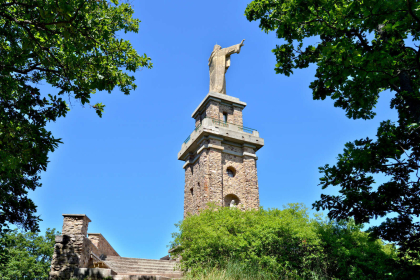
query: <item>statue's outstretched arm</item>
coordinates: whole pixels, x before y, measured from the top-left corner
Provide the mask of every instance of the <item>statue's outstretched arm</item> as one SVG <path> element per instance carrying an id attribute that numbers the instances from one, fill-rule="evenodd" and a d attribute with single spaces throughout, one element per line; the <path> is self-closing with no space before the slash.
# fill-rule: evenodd
<path id="1" fill-rule="evenodd" d="M 245 39 L 244 38 L 241 42 L 241 43 L 231 46 L 232 47 L 225 48 L 226 52 L 226 55 L 230 55 L 234 53 L 239 53 L 241 48 L 244 44 Z"/>

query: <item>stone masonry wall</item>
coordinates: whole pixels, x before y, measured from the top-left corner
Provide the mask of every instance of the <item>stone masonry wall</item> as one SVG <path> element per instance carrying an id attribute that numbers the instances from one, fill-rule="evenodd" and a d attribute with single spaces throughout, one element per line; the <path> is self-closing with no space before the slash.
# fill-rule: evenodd
<path id="1" fill-rule="evenodd" d="M 95 245 L 90 239 L 86 237 L 88 226 L 90 220 L 86 215 L 78 214 L 63 214 L 64 218 L 62 231 L 62 235 L 56 236 L 53 255 L 51 263 L 50 280 L 69 279 L 73 277 L 73 274 L 76 268 L 87 268 L 93 264 L 94 259 L 92 255 L 99 257 L 102 254 L 110 253 L 114 255 L 118 255 L 101 234 L 96 240 L 92 238 L 97 244 Z M 96 246 L 98 244 L 101 249 Z"/>
<path id="2" fill-rule="evenodd" d="M 89 266 L 90 255 L 93 245 L 88 238 L 86 238 L 87 231 L 90 220 L 86 215 L 69 215 L 65 214 L 63 224 L 62 235 L 56 236 L 54 250 L 51 264 L 50 277 L 49 279 L 69 279 L 73 276 L 74 268 L 85 267 Z"/>
<path id="3" fill-rule="evenodd" d="M 193 214 L 198 214 L 200 209 L 204 209 L 209 201 L 212 201 L 219 205 L 229 206 L 232 199 L 239 200 L 241 210 L 259 209 L 259 193 L 256 166 L 256 159 L 251 156 L 242 156 L 243 152 L 254 154 L 255 152 L 252 148 L 235 145 L 224 144 L 219 140 L 211 138 L 202 142 L 200 147 L 210 144 L 216 147 L 212 148 L 203 149 L 199 157 L 194 163 L 187 166 L 185 171 L 184 210 L 184 218 L 188 213 Z M 234 177 L 228 176 L 227 169 L 229 168 L 235 171 Z"/>
<path id="4" fill-rule="evenodd" d="M 209 187 L 208 164 L 208 155 L 209 151 L 205 148 L 195 163 L 190 165 L 185 169 L 185 178 L 184 201 L 184 218 L 188 213 L 195 214 L 205 207 L 206 204 L 209 200 Z M 201 143 L 201 147 L 208 144 L 208 140 L 206 140 Z"/>
<path id="5" fill-rule="evenodd" d="M 208 139 L 202 141 L 197 150 L 209 144 L 209 146 L 201 151 L 200 155 L 196 155 L 191 155 L 189 160 L 194 162 L 185 167 L 184 210 L 184 218 L 189 214 L 198 214 L 200 210 L 205 208 L 208 202 L 212 201 L 219 205 L 229 206 L 232 199 L 239 200 L 241 209 L 259 209 L 259 196 L 258 181 L 256 167 L 256 160 L 255 156 L 244 155 L 243 152 L 255 155 L 255 151 L 250 147 L 239 145 L 230 145 L 222 143 L 220 138 L 210 136 Z M 205 111 L 195 118 L 195 126 L 197 127 L 205 117 L 223 120 L 223 114 L 227 113 L 227 122 L 241 126 L 243 125 L 242 107 L 219 102 L 215 100 L 211 100 L 207 103 Z M 229 177 L 226 170 L 229 168 L 235 171 L 235 177 Z"/>
<path id="6" fill-rule="evenodd" d="M 209 200 L 214 202 L 218 205 L 222 206 L 222 200 L 223 194 L 222 189 L 223 185 L 222 181 L 223 177 L 221 165 L 222 152 L 221 149 L 223 149 L 222 145 L 220 140 L 214 139 L 210 139 L 209 142 L 213 147 L 209 149 L 208 173 L 209 177 Z"/>
<path id="7" fill-rule="evenodd" d="M 248 207 L 255 209 L 259 209 L 259 191 L 257 171 L 256 160 L 254 157 L 244 156 L 243 162 L 244 170 L 246 175 L 245 178 L 247 194 L 248 200 L 247 198 Z M 253 154 L 255 153 L 253 149 L 248 147 L 244 147 L 244 152 L 247 153 Z"/>
<path id="8" fill-rule="evenodd" d="M 234 123 L 233 114 L 233 107 L 228 105 L 222 104 L 220 104 L 219 107 L 219 114 L 218 118 L 219 120 L 223 120 L 223 114 L 226 113 L 227 115 L 227 122 L 230 123 Z"/>
<path id="9" fill-rule="evenodd" d="M 233 106 L 233 119 L 232 123 L 242 126 L 243 126 L 243 116 L 242 111 L 243 109 L 239 107 Z"/>
<path id="10" fill-rule="evenodd" d="M 213 100 L 211 100 L 207 105 L 205 112 L 206 112 L 206 116 L 210 118 L 219 119 L 219 107 L 220 103 Z"/>
<path id="11" fill-rule="evenodd" d="M 90 219 L 85 215 L 65 215 L 64 217 L 62 230 L 62 234 L 65 235 L 78 235 L 80 234 L 85 236 L 87 235 L 88 225 L 90 221 Z"/>
<path id="12" fill-rule="evenodd" d="M 219 115 L 218 119 L 221 120 L 223 120 L 223 113 L 227 113 L 227 122 L 241 126 L 243 125 L 242 114 L 242 108 L 237 107 L 235 106 L 223 104 L 219 104 Z"/>
<path id="13" fill-rule="evenodd" d="M 99 254 L 98 256 L 102 255 L 109 256 L 120 256 L 109 243 L 103 236 L 102 234 L 98 233 L 89 233 L 88 236 L 89 240 L 95 245 L 99 252 Z"/>
<path id="14" fill-rule="evenodd" d="M 87 267 L 90 265 L 90 253 L 98 253 L 96 247 L 91 243 L 89 239 L 82 235 L 62 235 L 56 237 L 56 244 L 55 244 L 53 256 L 51 264 L 50 277 L 49 279 L 69 279 L 73 277 L 73 273 L 76 268 Z"/>
<path id="15" fill-rule="evenodd" d="M 195 117 L 195 128 L 201 123 L 203 119 L 207 117 L 216 119 L 223 120 L 223 114 L 226 113 L 227 115 L 227 122 L 241 126 L 243 125 L 242 112 L 242 108 L 232 105 L 222 104 L 219 102 L 212 100 L 207 105 L 205 111 Z"/>

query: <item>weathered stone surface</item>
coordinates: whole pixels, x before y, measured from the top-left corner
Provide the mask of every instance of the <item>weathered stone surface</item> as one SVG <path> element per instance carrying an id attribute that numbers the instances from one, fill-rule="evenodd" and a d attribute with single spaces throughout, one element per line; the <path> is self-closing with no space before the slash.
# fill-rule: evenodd
<path id="1" fill-rule="evenodd" d="M 85 278 L 92 279 L 92 278 L 99 279 L 103 279 L 107 277 L 112 277 L 112 271 L 111 269 L 99 268 L 76 268 L 73 273 L 73 277 L 80 279 L 87 279 Z"/>
<path id="2" fill-rule="evenodd" d="M 240 53 L 241 48 L 244 44 L 243 45 L 244 39 L 241 43 L 227 48 L 222 49 L 220 45 L 215 45 L 208 62 L 210 75 L 210 91 L 218 92 L 219 93 L 226 94 L 226 85 L 225 74 L 227 70 L 230 66 L 230 55 L 234 53 Z"/>
<path id="3" fill-rule="evenodd" d="M 61 235 L 59 235 L 55 237 L 55 242 L 58 243 L 63 243 L 63 236 Z"/>
<path id="4" fill-rule="evenodd" d="M 98 249 L 100 255 L 111 256 L 120 256 L 103 236 L 101 233 L 88 233 L 88 237 L 91 241 Z"/>
<path id="5" fill-rule="evenodd" d="M 78 273 L 79 269 L 84 268 L 88 268 L 93 265 L 93 262 L 99 260 L 99 256 L 108 254 L 114 256 L 120 256 L 112 247 L 101 234 L 90 234 L 93 242 L 88 238 L 86 236 L 90 220 L 86 215 L 76 214 L 63 214 L 64 217 L 62 235 L 56 236 L 53 256 L 51 264 L 50 279 L 69 279 L 72 277 L 81 277 Z"/>
<path id="6" fill-rule="evenodd" d="M 179 160 L 185 160 L 184 217 L 189 214 L 198 214 L 200 210 L 205 208 L 208 202 L 212 201 L 219 205 L 229 207 L 233 199 L 235 206 L 242 210 L 259 209 L 259 192 L 255 152 L 264 145 L 264 140 L 259 137 L 259 132 L 245 133 L 243 128 L 242 110 L 246 104 L 233 97 L 228 96 L 222 97 L 218 94 L 209 93 L 193 114 L 196 121 L 196 127 L 201 126 L 192 133 L 188 142 L 183 144 L 182 148 L 178 155 Z M 227 123 L 223 121 L 224 115 L 227 115 Z"/>
<path id="7" fill-rule="evenodd" d="M 64 219 L 63 223 L 62 232 L 63 235 L 68 235 L 81 234 L 86 236 L 89 222 L 91 222 L 91 221 L 86 215 L 82 214 L 63 214 Z"/>

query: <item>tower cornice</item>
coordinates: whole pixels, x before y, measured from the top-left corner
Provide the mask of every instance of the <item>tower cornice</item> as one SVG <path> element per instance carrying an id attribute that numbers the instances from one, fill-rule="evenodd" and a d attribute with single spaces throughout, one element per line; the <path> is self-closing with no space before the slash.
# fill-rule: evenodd
<path id="1" fill-rule="evenodd" d="M 203 139 L 208 138 L 216 138 L 222 141 L 231 142 L 242 146 L 254 148 L 255 152 L 264 146 L 264 139 L 259 137 L 259 133 L 255 130 L 250 133 L 244 132 L 242 126 L 240 126 L 228 123 L 224 123 L 210 118 L 207 118 L 202 121 L 202 125 L 195 129 L 190 136 L 187 142 L 184 142 L 178 155 L 178 159 L 184 161 L 188 160 L 189 156 L 195 156 Z"/>

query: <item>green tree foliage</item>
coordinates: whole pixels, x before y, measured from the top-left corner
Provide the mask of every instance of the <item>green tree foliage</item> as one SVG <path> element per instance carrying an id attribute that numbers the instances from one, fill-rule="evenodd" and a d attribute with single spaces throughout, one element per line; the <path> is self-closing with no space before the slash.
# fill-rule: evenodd
<path id="1" fill-rule="evenodd" d="M 203 211 L 197 216 L 190 216 L 178 224 L 179 232 L 173 234 L 174 240 L 171 246 L 176 251 L 172 254 L 181 255 L 181 268 L 185 271 L 189 270 L 193 278 L 214 267 L 225 269 L 233 262 L 239 262 L 243 270 L 248 273 L 262 275 L 262 279 L 319 279 L 384 279 L 388 277 L 392 280 L 398 271 L 394 269 L 395 265 L 396 250 L 392 245 L 385 246 L 382 241 L 373 239 L 352 221 L 348 222 L 342 221 L 338 223 L 323 221 L 319 215 L 310 218 L 306 208 L 299 204 L 291 204 L 283 210 L 274 209 L 254 211 L 241 211 L 235 208 L 221 208 L 213 206 Z"/>
<path id="2" fill-rule="evenodd" d="M 310 85 L 315 100 L 323 100 L 328 97 L 335 101 L 334 105 L 345 110 L 347 117 L 355 119 L 372 119 L 375 115 L 374 109 L 380 95 L 385 89 L 395 93 L 389 106 L 398 111 L 398 119 L 396 123 L 386 120 L 381 123 L 377 131 L 377 139 L 360 139 L 345 145 L 344 152 L 338 156 L 337 163 L 333 166 L 326 165 L 319 170 L 323 175 L 319 182 L 323 189 L 332 186 L 340 186 L 339 195 L 322 195 L 320 200 L 313 204 L 316 209 L 329 209 L 329 218 L 341 220 L 352 216 L 358 224 L 369 222 L 372 218 L 392 216 L 379 226 L 372 228 L 372 232 L 382 239 L 397 243 L 402 248 L 401 253 L 408 252 L 415 258 L 420 251 L 420 223 L 415 219 L 420 213 L 420 180 L 418 172 L 420 165 L 420 93 L 420 51 L 417 45 L 420 33 L 420 2 L 411 0 L 332 1 L 328 0 L 255 0 L 248 5 L 245 14 L 249 21 L 259 20 L 261 29 L 266 32 L 275 31 L 278 38 L 285 42 L 273 50 L 277 61 L 275 72 L 289 76 L 296 69 L 305 68 L 312 64 L 317 66 L 315 79 Z M 387 182 L 377 185 L 373 177 L 376 173 L 386 177 Z M 315 38 L 319 42 L 315 45 L 305 44 L 307 38 Z"/>
<path id="3" fill-rule="evenodd" d="M 38 218 L 35 214 L 36 206 L 27 196 L 27 191 L 41 187 L 39 173 L 47 167 L 48 153 L 55 150 L 61 141 L 45 129 L 46 124 L 66 115 L 68 108 L 63 97 L 73 98 L 84 104 L 89 104 L 100 117 L 105 106 L 101 103 L 90 105 L 90 98 L 97 90 L 110 92 L 117 86 L 125 95 L 135 89 L 134 76 L 127 75 L 126 71 L 135 71 L 142 67 L 152 67 L 149 57 L 137 53 L 129 42 L 117 37 L 117 32 L 138 32 L 140 20 L 132 18 L 133 12 L 131 5 L 126 3 L 118 4 L 118 0 L 36 0 L 0 0 L 0 230 L 9 223 L 18 224 L 26 229 L 36 230 Z M 41 93 L 38 86 L 41 81 L 48 83 L 53 88 L 57 89 L 58 94 Z"/>
<path id="4" fill-rule="evenodd" d="M 36 279 L 48 279 L 48 275 L 54 250 L 55 236 L 60 234 L 54 229 L 47 229 L 45 235 L 46 236 L 40 236 L 36 233 L 29 232 L 21 233 L 17 230 L 13 230 L 3 235 L 0 239 L 0 245 L 7 256 L 7 262 L 0 262 L 0 278 L 4 280 L 27 279 L 35 280 Z"/>

